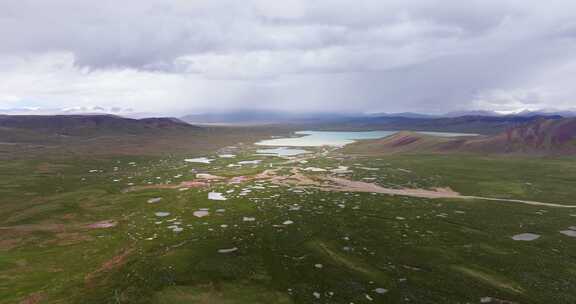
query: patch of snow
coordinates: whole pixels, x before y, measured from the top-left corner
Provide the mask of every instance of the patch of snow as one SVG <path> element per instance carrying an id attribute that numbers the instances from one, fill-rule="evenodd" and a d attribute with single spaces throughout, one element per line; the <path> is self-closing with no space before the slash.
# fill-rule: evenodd
<path id="1" fill-rule="evenodd" d="M 221 194 L 223 193 L 215 192 L 209 192 L 208 195 L 208 199 L 213 200 L 226 200 L 228 199 Z"/>
<path id="2" fill-rule="evenodd" d="M 221 158 L 234 158 L 237 156 L 233 154 L 219 154 L 221 155 L 217 155 Z"/>
<path id="3" fill-rule="evenodd" d="M 576 237 L 576 230 L 575 230 L 569 229 L 571 230 L 566 230 L 560 231 L 561 234 L 571 237 Z"/>
<path id="4" fill-rule="evenodd" d="M 224 249 L 220 249 L 219 248 L 218 253 L 229 253 L 237 251 L 239 249 L 236 247 L 232 247 L 234 248 Z"/>
<path id="5" fill-rule="evenodd" d="M 261 160 L 254 160 L 250 161 L 241 161 L 236 164 L 241 165 L 246 165 L 251 164 L 255 165 L 260 163 L 263 161 Z"/>
<path id="6" fill-rule="evenodd" d="M 205 157 L 200 157 L 198 158 L 194 158 L 184 159 L 185 162 L 196 163 L 203 163 L 207 164 L 211 163 L 214 159 L 210 159 Z"/>
<path id="7" fill-rule="evenodd" d="M 350 173 L 353 171 L 349 170 L 349 167 L 345 166 L 338 166 L 338 168 L 330 170 L 330 172 L 337 174 L 341 174 Z"/>
<path id="8" fill-rule="evenodd" d="M 115 227 L 117 224 L 117 222 L 112 220 L 105 220 L 107 221 L 103 221 L 95 223 L 88 225 L 89 228 L 108 228 Z"/>
<path id="9" fill-rule="evenodd" d="M 206 173 L 198 173 L 197 175 L 196 173 L 196 178 L 201 179 L 209 179 L 207 180 L 216 179 L 220 179 L 220 177 L 218 176 Z"/>
<path id="10" fill-rule="evenodd" d="M 153 198 L 148 199 L 148 201 L 146 202 L 151 203 L 156 203 L 161 201 L 163 199 L 160 197 L 157 197 Z"/>
<path id="11" fill-rule="evenodd" d="M 201 210 L 193 212 L 193 215 L 196 217 L 201 218 L 207 216 L 209 216 L 209 211 Z"/>
<path id="12" fill-rule="evenodd" d="M 303 171 L 320 172 L 326 172 L 327 170 L 322 168 L 312 167 L 306 167 L 308 168 L 304 168 Z"/>
<path id="13" fill-rule="evenodd" d="M 521 233 L 523 234 L 519 234 L 512 236 L 512 239 L 518 241 L 532 241 L 537 239 L 540 238 L 540 235 L 531 233 Z"/>

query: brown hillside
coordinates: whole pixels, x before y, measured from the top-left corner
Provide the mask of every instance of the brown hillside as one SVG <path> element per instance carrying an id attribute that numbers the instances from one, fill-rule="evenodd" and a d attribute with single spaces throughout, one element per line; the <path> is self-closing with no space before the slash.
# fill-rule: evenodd
<path id="1" fill-rule="evenodd" d="M 542 119 L 510 128 L 504 132 L 493 136 L 455 137 L 440 137 L 413 132 L 403 131 L 382 139 L 362 141 L 345 147 L 345 151 L 350 153 L 369 154 L 414 153 L 462 153 L 503 154 L 507 153 L 522 154 L 553 155 L 569 155 L 576 154 L 576 118 L 565 118 L 561 119 Z"/>

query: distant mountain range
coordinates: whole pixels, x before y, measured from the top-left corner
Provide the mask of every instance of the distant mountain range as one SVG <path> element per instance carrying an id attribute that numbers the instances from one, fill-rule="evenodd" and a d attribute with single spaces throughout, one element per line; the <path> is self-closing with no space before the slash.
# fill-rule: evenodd
<path id="1" fill-rule="evenodd" d="M 319 123 L 312 127 L 322 130 L 379 130 L 400 131 L 404 130 L 421 131 L 455 132 L 460 133 L 495 134 L 499 133 L 511 127 L 541 119 L 558 119 L 562 116 L 468 116 L 446 117 L 416 118 L 389 116 L 376 116 L 374 117 L 364 117 L 354 118 L 338 121 L 338 123 Z"/>
<path id="2" fill-rule="evenodd" d="M 470 116 L 500 116 L 498 117 L 507 116 L 525 117 L 534 116 L 551 116 L 572 117 L 576 117 L 576 110 L 541 110 L 531 111 L 527 110 L 519 112 L 511 113 L 500 113 L 492 111 L 487 111 L 480 110 L 476 111 L 466 111 L 450 112 L 440 116 L 443 117 L 447 117 Z"/>
<path id="3" fill-rule="evenodd" d="M 358 113 L 353 113 L 349 114 L 325 112 L 299 113 L 275 111 L 241 110 L 237 111 L 217 112 L 198 114 L 194 114 L 186 115 L 180 119 L 190 123 L 211 124 L 275 124 L 298 123 L 335 122 L 358 117 L 362 117 L 365 115 Z"/>
<path id="4" fill-rule="evenodd" d="M 380 127 L 392 127 L 386 122 L 391 122 L 396 125 L 401 121 L 408 122 L 406 119 L 422 120 L 421 122 L 428 120 L 467 117 L 475 117 L 484 119 L 495 118 L 500 118 L 504 121 L 513 121 L 519 119 L 533 117 L 576 117 L 576 111 L 546 111 L 525 111 L 513 114 L 504 114 L 491 111 L 466 111 L 452 112 L 440 115 L 415 113 L 410 112 L 394 113 L 337 113 L 327 112 L 305 113 L 295 113 L 275 111 L 230 111 L 199 114 L 194 114 L 183 116 L 182 120 L 195 124 L 289 124 L 312 125 L 325 125 L 330 124 L 372 128 L 379 125 L 386 124 Z M 439 120 L 433 123 L 443 123 Z"/>
<path id="5" fill-rule="evenodd" d="M 124 135 L 136 134 L 161 133 L 167 131 L 187 131 L 199 129 L 199 127 L 194 126 L 174 118 L 156 118 L 134 119 L 111 115 L 0 115 L 0 141 L 10 141 L 7 139 L 30 138 L 30 139 L 39 138 L 81 136 Z"/>
<path id="6" fill-rule="evenodd" d="M 357 153 L 379 154 L 402 153 L 468 153 L 501 154 L 511 153 L 517 154 L 566 155 L 576 155 L 576 118 L 559 118 L 553 119 L 541 117 L 509 128 L 503 132 L 495 135 L 464 137 L 440 137 L 408 131 L 404 131 L 383 139 L 364 141 L 347 147 L 348 152 Z"/>
<path id="7" fill-rule="evenodd" d="M 564 117 L 576 117 L 576 112 L 551 112 L 547 111 L 523 112 L 512 115 L 505 115 L 494 112 L 481 111 L 454 112 L 441 115 L 431 115 L 407 112 L 403 113 L 373 113 L 369 114 L 355 113 L 346 114 L 325 112 L 319 113 L 291 113 L 271 111 L 230 111 L 226 112 L 189 115 L 182 117 L 182 120 L 195 124 L 225 124 L 240 125 L 244 124 L 261 125 L 272 124 L 287 125 L 303 129 L 311 129 L 333 131 L 386 130 L 437 131 L 488 134 L 496 134 L 516 125 L 533 121 L 542 118 L 556 119 Z"/>
<path id="8" fill-rule="evenodd" d="M 576 117 L 576 110 L 560 110 L 548 109 L 533 111 L 526 111 L 505 114 L 493 111 L 480 110 L 460 111 L 449 112 L 444 114 L 417 113 L 413 112 L 387 113 L 343 113 L 336 111 L 295 112 L 268 110 L 240 110 L 218 111 L 185 115 L 179 119 L 190 123 L 203 124 L 275 124 L 298 123 L 314 123 L 337 122 L 348 120 L 355 120 L 381 118 L 413 118 L 418 119 L 451 118 L 466 116 L 499 117 L 512 116 L 516 117 L 549 116 Z M 13 115 L 116 115 L 124 117 L 136 118 L 155 117 L 150 113 L 141 113 L 129 108 L 93 106 L 80 106 L 75 107 L 47 109 L 39 108 L 20 108 L 0 109 L 0 114 Z"/>
<path id="9" fill-rule="evenodd" d="M 132 108 L 113 107 L 91 106 L 80 106 L 76 107 L 54 108 L 25 107 L 19 108 L 0 109 L 0 114 L 11 115 L 117 115 L 134 118 L 142 118 L 150 115 L 143 113 L 135 112 Z"/>
<path id="10" fill-rule="evenodd" d="M 487 134 L 497 134 L 511 127 L 541 119 L 560 119 L 562 116 L 474 116 L 440 117 L 415 116 L 411 117 L 374 115 L 356 116 L 333 115 L 324 113 L 316 114 L 283 114 L 263 112 L 244 112 L 234 114 L 235 120 L 229 117 L 228 121 L 259 124 L 266 117 L 273 123 L 289 129 L 341 130 L 389 130 L 436 131 Z M 23 134 L 27 132 L 33 137 L 43 134 L 47 136 L 92 136 L 142 134 L 194 130 L 199 128 L 177 118 L 150 118 L 138 119 L 128 118 L 112 115 L 0 115 L 0 136 L 18 131 Z M 204 120 L 212 122 L 220 121 L 228 116 L 215 115 L 209 120 Z"/>
<path id="11" fill-rule="evenodd" d="M 364 141 L 345 148 L 353 152 L 382 153 L 452 153 L 459 152 L 482 153 L 570 154 L 576 154 L 576 117 L 507 115 L 499 116 L 418 117 L 378 116 L 363 117 L 322 116 L 320 120 L 303 116 L 298 118 L 302 122 L 286 127 L 282 127 L 277 130 L 307 129 L 324 130 L 394 130 L 403 131 L 384 139 Z M 135 119 L 109 115 L 0 115 L 0 143 L 59 143 L 96 138 L 115 138 L 120 139 L 153 138 L 160 139 L 167 136 L 192 139 L 200 133 L 194 131 L 211 129 L 195 126 L 175 118 L 155 118 Z M 413 131 L 437 131 L 485 134 L 480 136 L 450 138 L 425 135 Z M 264 130 L 271 128 L 265 127 L 252 128 Z M 233 126 L 228 132 L 239 129 Z"/>

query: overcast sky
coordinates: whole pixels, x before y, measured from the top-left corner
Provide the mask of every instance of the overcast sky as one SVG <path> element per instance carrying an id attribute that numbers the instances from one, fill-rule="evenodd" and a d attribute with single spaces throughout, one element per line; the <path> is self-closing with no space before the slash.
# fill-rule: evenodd
<path id="1" fill-rule="evenodd" d="M 576 108 L 576 0 L 387 0 L 130 0 L 1 0 L 0 5 L 0 109 L 33 107 L 47 109 L 97 106 L 122 112 L 126 109 L 139 112 L 173 115 L 228 109 L 252 109 L 314 111 L 397 112 L 405 111 L 434 113 L 475 109 L 506 111 L 547 108 Z"/>

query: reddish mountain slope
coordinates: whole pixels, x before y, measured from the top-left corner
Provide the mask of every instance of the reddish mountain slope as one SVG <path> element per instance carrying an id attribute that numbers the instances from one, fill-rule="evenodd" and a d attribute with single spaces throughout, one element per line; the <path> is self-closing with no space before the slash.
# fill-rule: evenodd
<path id="1" fill-rule="evenodd" d="M 576 154 L 576 118 L 563 118 L 561 119 L 542 119 L 512 127 L 500 134 L 491 136 L 462 137 L 452 138 L 440 137 L 405 131 L 393 135 L 383 139 L 362 141 L 346 147 L 346 151 L 352 153 L 455 153 L 459 152 L 500 154 L 504 153 L 554 155 L 567 155 Z"/>

